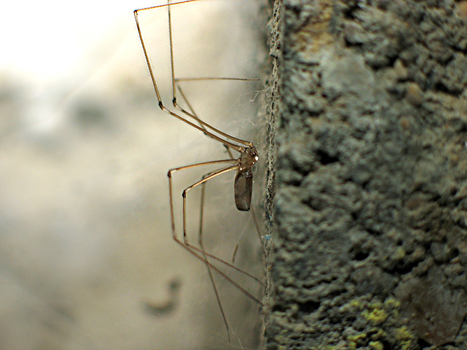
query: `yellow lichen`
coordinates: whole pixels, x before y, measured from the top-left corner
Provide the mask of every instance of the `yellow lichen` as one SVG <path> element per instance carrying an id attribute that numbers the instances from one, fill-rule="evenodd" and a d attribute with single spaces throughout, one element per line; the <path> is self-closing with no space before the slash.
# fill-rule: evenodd
<path id="1" fill-rule="evenodd" d="M 369 333 L 371 334 L 370 339 L 374 341 L 384 338 L 388 335 L 386 333 L 383 329 L 379 328 L 372 328 Z"/>
<path id="2" fill-rule="evenodd" d="M 381 301 L 377 300 L 375 300 L 371 301 L 368 305 L 368 308 L 376 309 L 375 308 L 381 309 L 383 306 Z"/>
<path id="3" fill-rule="evenodd" d="M 384 350 L 384 346 L 381 342 L 377 341 L 370 341 L 369 344 L 370 348 L 374 350 Z"/>
<path id="4" fill-rule="evenodd" d="M 359 308 L 361 307 L 361 303 L 360 300 L 356 299 L 354 299 L 350 301 L 350 306 L 354 308 Z"/>
<path id="5" fill-rule="evenodd" d="M 366 339 L 367 335 L 366 333 L 359 333 L 361 334 L 350 335 L 347 337 L 349 349 L 352 350 L 353 350 L 357 349 L 357 345 L 361 344 L 364 339 Z"/>
<path id="6" fill-rule="evenodd" d="M 362 310 L 362 315 L 366 320 L 371 322 L 375 324 L 380 324 L 384 322 L 388 317 L 388 316 L 387 312 L 383 309 L 376 308 L 371 311 L 367 310 Z"/>
<path id="7" fill-rule="evenodd" d="M 401 349 L 402 350 L 407 350 L 411 348 L 414 338 L 415 338 L 411 331 L 405 326 L 403 326 L 396 329 L 396 339 L 400 341 Z"/>
<path id="8" fill-rule="evenodd" d="M 396 339 L 399 340 L 409 340 L 414 338 L 414 336 L 410 330 L 405 326 L 402 326 L 396 329 Z"/>
<path id="9" fill-rule="evenodd" d="M 400 301 L 392 297 L 390 297 L 385 300 L 384 305 L 387 308 L 399 308 L 400 306 Z"/>

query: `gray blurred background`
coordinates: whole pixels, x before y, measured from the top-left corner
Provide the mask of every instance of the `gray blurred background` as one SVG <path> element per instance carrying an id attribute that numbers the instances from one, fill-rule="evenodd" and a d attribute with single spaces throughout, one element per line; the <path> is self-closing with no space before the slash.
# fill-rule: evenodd
<path id="1" fill-rule="evenodd" d="M 222 146 L 159 110 L 137 34 L 132 11 L 137 8 L 154 5 L 155 1 L 83 1 L 70 3 L 25 1 L 20 12 L 12 3 L 4 4 L 0 18 L 2 50 L 0 57 L 0 281 L 0 349 L 164 349 L 253 348 L 258 346 L 259 308 L 237 289 L 216 279 L 231 330 L 232 342 L 228 344 L 226 333 L 205 267 L 175 243 L 171 237 L 167 172 L 169 168 L 210 160 L 227 158 Z M 257 16 L 260 1 L 226 0 L 190 4 L 174 16 L 175 27 L 176 65 L 183 76 L 261 77 L 259 66 L 265 55 L 259 31 L 263 25 Z M 236 211 L 233 204 L 233 173 L 207 184 L 205 235 L 208 250 L 228 260 L 238 244 L 237 265 L 258 276 L 262 275 L 260 243 L 250 214 Z M 263 83 L 209 82 L 205 83 L 187 83 L 184 89 L 199 116 L 226 132 L 255 141 L 261 150 L 265 129 L 258 115 L 264 89 Z M 142 25 L 148 36 L 148 48 L 160 80 L 162 93 L 170 105 L 167 27 L 160 12 L 154 16 L 141 14 Z M 180 197 L 182 189 L 203 176 L 204 168 L 174 176 L 178 224 L 181 228 Z M 199 209 L 199 191 L 193 191 L 189 208 L 190 239 L 195 242 Z M 261 218 L 261 163 L 254 191 L 254 204 Z M 260 298 L 261 290 L 249 281 L 233 275 L 244 286 Z"/>

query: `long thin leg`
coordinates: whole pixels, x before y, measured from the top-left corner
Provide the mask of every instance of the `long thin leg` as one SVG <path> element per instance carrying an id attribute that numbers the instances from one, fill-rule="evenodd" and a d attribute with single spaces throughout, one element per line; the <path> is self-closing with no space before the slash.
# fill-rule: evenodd
<path id="1" fill-rule="evenodd" d="M 215 290 L 216 295 L 223 319 L 227 331 L 229 343 L 230 341 L 230 331 L 226 317 L 219 296 L 217 289 L 214 282 L 211 269 L 218 273 L 252 300 L 262 305 L 261 301 L 260 301 L 219 269 L 210 263 L 207 259 L 208 256 L 219 261 L 223 262 L 222 260 L 212 255 L 205 252 L 203 248 L 199 249 L 189 244 L 186 239 L 186 235 L 184 233 L 184 241 L 179 240 L 176 234 L 173 200 L 172 183 L 172 179 L 171 172 L 179 170 L 186 169 L 186 167 L 181 167 L 168 172 L 169 184 L 170 206 L 172 227 L 173 239 L 181 246 L 197 258 L 205 263 L 208 268 L 209 274 Z M 233 167 L 235 166 L 220 170 L 218 174 L 213 173 L 209 178 L 227 171 L 222 171 Z M 218 163 L 222 162 L 220 161 L 202 163 L 199 165 Z M 197 185 L 206 183 L 202 179 Z M 262 283 L 251 275 L 247 274 L 259 282 Z M 184 223 L 185 221 L 185 209 L 184 211 Z M 186 195 L 185 194 L 184 199 L 185 202 Z M 241 272 L 245 273 L 244 271 L 240 270 Z M 200 256 L 197 252 L 201 254 Z M 192 165 L 191 167 L 196 165 Z"/>
<path id="2" fill-rule="evenodd" d="M 221 300 L 213 275 L 209 262 L 208 262 L 206 254 L 202 253 L 203 257 L 205 261 L 205 265 L 207 269 L 208 273 L 216 298 L 227 332 L 228 338 L 229 344 L 231 340 L 230 334 L 230 330 Z M 201 250 L 205 251 L 203 239 L 202 240 L 203 235 L 204 213 L 204 203 L 206 183 L 205 181 L 201 186 L 201 197 L 200 208 L 199 231 L 198 235 L 199 245 Z M 213 173 L 210 173 L 202 177 L 204 178 L 211 175 Z M 228 152 L 230 150 L 227 148 Z"/>
<path id="3" fill-rule="evenodd" d="M 209 277 L 218 303 L 227 332 L 229 341 L 230 343 L 230 331 L 227 320 L 216 283 L 215 283 L 213 274 L 205 252 L 203 237 L 204 211 L 204 203 L 206 186 L 207 182 L 206 181 L 201 184 L 200 212 L 199 221 L 198 242 L 199 246 L 203 252 L 202 255 L 204 258 Z M 191 115 L 177 105 L 173 105 L 190 116 L 193 115 L 197 120 L 198 117 L 180 85 L 177 84 L 177 88 L 191 113 Z M 260 238 L 261 243 L 261 236 L 258 223 L 252 207 L 252 213 L 256 230 Z M 235 257 L 239 247 L 237 243 L 232 258 L 232 266 L 235 262 Z M 205 179 L 215 173 L 214 171 L 207 174 L 203 175 L 202 179 Z M 234 159 L 230 149 L 224 145 L 231 158 Z M 197 78 L 192 80 L 198 80 Z M 201 123 L 201 127 L 203 127 Z M 174 100 L 175 102 L 175 95 Z"/>
<path id="4" fill-rule="evenodd" d="M 193 78 L 175 78 L 174 80 L 175 82 L 186 81 L 197 81 L 216 80 L 222 80 L 241 81 L 256 81 L 258 82 L 262 80 L 258 78 L 245 78 L 225 77 L 195 77 Z"/>
<path id="5" fill-rule="evenodd" d="M 178 105 L 173 105 L 178 108 L 183 112 L 193 117 L 198 121 L 198 117 L 193 107 L 186 96 L 183 90 L 179 84 L 177 84 L 177 88 L 179 92 L 191 113 L 192 114 L 188 113 L 182 108 Z M 204 248 L 202 243 L 203 223 L 204 197 L 205 193 L 205 183 L 203 183 L 201 193 L 200 214 L 199 239 L 199 244 L 204 251 Z M 257 217 L 256 218 L 255 210 L 251 207 L 251 211 L 256 231 L 258 235 L 259 240 L 262 246 L 261 230 L 260 229 Z M 175 79 L 177 82 L 183 80 L 187 81 L 194 80 L 217 80 L 217 78 L 188 78 L 184 79 Z M 258 79 L 229 78 L 218 78 L 221 80 L 229 79 L 230 80 L 255 81 L 260 80 Z M 236 256 L 239 246 L 237 244 L 232 255 L 232 264 L 234 264 Z M 224 145 L 231 158 L 234 159 L 230 149 Z M 213 173 L 209 173 L 205 175 L 202 177 L 205 178 Z M 217 290 L 214 284 L 214 289 L 216 289 L 216 293 L 217 295 Z M 265 254 L 264 248 L 262 253 Z M 199 125 L 204 128 L 202 124 Z"/>
<path id="6" fill-rule="evenodd" d="M 203 254 L 245 275 L 254 280 L 261 285 L 265 286 L 258 278 L 215 256 L 204 251 L 197 247 L 190 244 L 187 239 L 186 232 L 186 193 L 193 188 L 206 182 L 214 177 L 233 170 L 237 169 L 237 165 L 222 169 L 201 180 L 185 189 L 182 195 L 184 203 L 183 204 L 183 241 L 176 236 L 175 221 L 173 213 L 173 204 L 172 181 L 172 173 L 178 171 L 199 166 L 214 164 L 234 162 L 235 160 L 227 159 L 229 160 L 223 160 L 207 162 L 171 169 L 168 171 L 170 204 L 172 221 L 172 229 L 175 241 L 182 243 L 186 247 L 195 251 L 194 254 L 204 261 L 204 259 L 198 256 L 196 252 Z M 261 304 L 259 300 L 253 296 L 230 278 L 220 271 L 214 266 L 210 264 L 211 267 L 218 272 L 253 300 Z"/>
<path id="7" fill-rule="evenodd" d="M 174 78 L 173 50 L 172 41 L 172 28 L 170 16 L 170 9 L 172 6 L 194 2 L 202 0 L 188 0 L 184 1 L 176 2 L 162 5 L 149 7 L 135 10 L 134 15 L 138 33 L 142 46 L 144 55 L 146 60 L 153 85 L 159 103 L 159 107 L 165 112 L 190 125 L 222 143 L 240 152 L 243 148 L 233 143 L 236 142 L 246 146 L 252 146 L 251 142 L 234 137 L 217 129 L 197 117 L 197 121 L 202 124 L 205 128 L 209 129 L 218 134 L 228 139 L 226 140 L 199 126 L 165 107 L 160 94 L 156 81 L 151 62 L 150 61 L 148 52 L 144 41 L 138 16 L 139 12 L 156 9 L 167 8 L 169 19 L 169 37 L 170 45 L 171 65 L 172 81 Z"/>
<path id="8" fill-rule="evenodd" d="M 183 99 L 187 105 L 191 113 L 187 113 L 183 108 L 180 108 L 178 104 L 173 105 L 184 113 L 200 122 L 200 126 L 204 129 L 204 127 L 201 123 L 199 119 L 192 106 L 186 97 L 180 85 L 177 85 L 177 89 L 178 88 Z M 226 145 L 224 143 L 223 147 L 224 146 L 226 150 L 230 157 L 230 158 L 234 159 L 231 149 Z M 210 134 L 205 133 L 209 138 Z M 175 97 L 174 100 L 175 102 Z"/>
<path id="9" fill-rule="evenodd" d="M 212 256 L 206 253 L 203 242 L 202 237 L 202 232 L 200 233 L 199 238 L 200 249 L 199 250 L 188 242 L 186 231 L 186 198 L 189 191 L 198 186 L 202 186 L 203 188 L 207 181 L 215 177 L 228 172 L 238 169 L 238 165 L 233 165 L 235 166 L 228 167 L 212 173 L 207 176 L 202 178 L 201 180 L 185 189 L 182 194 L 183 200 L 183 234 L 185 245 L 201 252 L 207 267 L 209 276 L 213 287 L 224 322 L 227 332 L 229 341 L 230 343 L 230 331 L 227 320 L 218 291 L 216 284 L 215 284 L 211 269 L 212 265 L 208 262 L 207 256 Z M 255 277 L 236 267 L 235 266 L 223 261 L 226 264 L 232 268 L 245 274 L 257 280 Z M 242 288 L 244 292 L 246 290 Z M 259 302 L 256 298 L 254 299 Z"/>
<path id="10" fill-rule="evenodd" d="M 202 126 L 202 122 L 196 114 L 191 106 L 182 90 L 181 86 L 177 82 L 184 81 L 208 81 L 217 80 L 224 81 L 228 80 L 233 81 L 243 81 L 241 82 L 250 81 L 260 81 L 260 79 L 235 78 L 231 78 L 223 77 L 219 78 L 213 77 L 207 77 L 203 78 L 177 78 L 173 79 L 173 105 L 178 109 L 187 115 L 197 120 Z M 188 111 L 182 107 L 177 103 L 176 89 L 175 86 L 176 86 L 180 93 L 183 99 L 188 106 L 190 111 Z"/>
<path id="11" fill-rule="evenodd" d="M 173 105 L 177 107 L 176 96 L 176 84 L 175 71 L 173 49 L 173 39 L 172 30 L 171 11 L 171 7 L 169 6 L 167 7 L 168 13 L 169 35 L 170 51 L 171 65 L 172 83 L 173 101 Z M 248 146 L 252 144 L 251 142 L 234 137 L 233 136 L 223 132 L 220 130 L 209 125 L 193 115 L 190 116 L 198 120 L 201 124 L 219 134 L 229 139 L 242 144 Z M 170 0 L 168 0 L 168 5 L 178 4 L 176 3 L 170 3 Z M 188 112 L 184 112 L 186 113 L 190 115 Z M 197 0 L 192 0 L 195 1 Z"/>
<path id="12" fill-rule="evenodd" d="M 218 273 L 242 292 L 251 299 L 260 304 L 261 302 L 231 278 L 224 273 L 211 263 L 215 260 L 255 280 L 262 285 L 264 284 L 260 280 L 244 271 L 213 255 L 206 252 L 203 243 L 202 226 L 202 222 L 204 203 L 204 190 L 206 182 L 215 177 L 228 172 L 239 169 L 240 165 L 239 160 L 233 159 L 231 149 L 235 150 L 242 153 L 246 146 L 255 150 L 251 142 L 234 137 L 217 129 L 200 119 L 196 114 L 193 109 L 184 96 L 182 91 L 178 84 L 179 81 L 202 80 L 240 80 L 254 81 L 258 79 L 224 78 L 185 78 L 175 79 L 175 72 L 173 50 L 173 44 L 171 14 L 171 10 L 172 6 L 186 3 L 196 2 L 201 0 L 188 0 L 171 3 L 171 0 L 167 0 L 168 4 L 135 10 L 134 14 L 138 32 L 149 71 L 159 104 L 159 107 L 165 112 L 193 127 L 199 130 L 209 137 L 218 141 L 226 147 L 231 159 L 208 162 L 190 165 L 183 167 L 172 169 L 168 171 L 169 183 L 170 205 L 172 224 L 173 239 L 197 258 L 203 261 L 207 267 L 209 275 L 213 285 L 230 341 L 230 333 L 226 318 L 213 277 L 212 270 Z M 174 107 L 179 109 L 183 114 L 176 113 L 165 106 L 163 102 L 158 88 L 153 70 L 143 38 L 138 17 L 138 13 L 141 11 L 159 8 L 167 8 L 169 31 L 169 39 L 172 82 L 173 102 Z M 222 163 L 230 163 L 234 165 L 210 173 L 194 184 L 186 188 L 183 192 L 183 240 L 179 239 L 176 234 L 175 225 L 174 209 L 172 187 L 172 173 L 177 171 L 210 164 L 219 164 Z M 202 201 L 200 211 L 200 219 L 199 248 L 190 244 L 187 237 L 186 214 L 186 198 L 189 191 L 198 186 L 202 186 Z M 177 85 L 184 99 L 189 107 L 188 111 L 177 105 L 175 84 Z"/>
<path id="13" fill-rule="evenodd" d="M 184 243 L 188 246 L 213 259 L 220 262 L 225 265 L 253 279 L 259 283 L 259 284 L 264 285 L 261 281 L 254 276 L 223 260 L 189 243 L 187 238 L 186 229 L 186 197 L 188 192 L 195 187 L 202 184 L 211 179 L 222 174 L 229 172 L 238 168 L 237 165 L 230 167 L 218 171 L 190 186 L 182 192 L 183 202 L 183 233 Z"/>
<path id="14" fill-rule="evenodd" d="M 208 258 L 205 253 L 203 238 L 204 210 L 204 204 L 206 184 L 206 181 L 201 184 L 200 213 L 199 221 L 198 242 L 199 246 L 201 249 L 207 271 L 215 294 L 219 309 L 221 313 L 227 333 L 229 342 L 231 341 L 230 330 L 225 312 L 222 303 L 217 286 L 215 282 L 214 278 Z M 197 121 L 198 117 L 191 104 L 184 93 L 180 85 L 177 84 L 177 88 L 191 113 L 187 113 L 184 109 L 179 107 L 175 102 L 176 98 L 174 95 L 174 107 L 179 108 L 181 111 L 190 116 L 194 116 Z M 216 170 L 207 174 L 203 175 L 202 180 L 207 178 L 216 173 Z M 225 145 L 224 146 L 226 150 L 232 159 L 234 159 L 232 154 L 230 148 Z M 258 229 L 258 225 L 256 222 L 256 217 L 254 216 L 256 228 Z M 204 129 L 204 127 L 200 122 L 200 126 Z M 234 257 L 231 263 L 234 264 Z M 237 244 L 235 252 L 239 246 Z"/>

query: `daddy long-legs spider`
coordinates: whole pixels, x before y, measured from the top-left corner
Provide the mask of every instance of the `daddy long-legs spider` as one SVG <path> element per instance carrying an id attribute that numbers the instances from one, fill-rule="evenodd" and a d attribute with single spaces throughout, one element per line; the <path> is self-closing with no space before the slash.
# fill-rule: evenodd
<path id="1" fill-rule="evenodd" d="M 248 4 L 248 1 L 236 0 L 213 0 L 209 1 L 187 0 L 139 9 L 134 11 L 137 28 L 159 106 L 161 110 L 214 141 L 225 148 L 225 156 L 221 159 L 208 160 L 174 168 L 168 170 L 171 225 L 173 239 L 193 256 L 202 261 L 206 266 L 230 342 L 230 328 L 214 275 L 220 276 L 257 304 L 262 305 L 256 293 L 243 286 L 235 277 L 242 276 L 262 286 L 260 279 L 238 267 L 234 263 L 238 245 L 234 249 L 233 257 L 228 259 L 213 253 L 205 247 L 203 230 L 205 197 L 205 185 L 212 180 L 216 179 L 227 173 L 235 173 L 234 182 L 234 201 L 236 209 L 240 211 L 250 211 L 252 198 L 253 178 L 253 167 L 259 158 L 257 149 L 252 142 L 236 137 L 217 128 L 206 122 L 204 117 L 205 111 L 200 111 L 192 105 L 191 95 L 187 93 L 189 83 L 204 82 L 232 83 L 239 84 L 251 83 L 259 80 L 232 77 L 227 70 L 227 74 L 215 74 L 216 70 L 209 70 L 207 76 L 196 70 L 196 77 L 190 74 L 200 57 L 208 57 L 211 61 L 206 64 L 211 68 L 220 57 L 218 52 L 202 42 L 198 44 L 205 55 L 199 55 L 199 52 L 187 53 L 191 63 L 188 68 L 177 65 L 180 45 L 175 44 L 178 40 L 174 12 L 183 6 L 224 2 Z M 140 15 L 156 11 L 160 17 L 164 16 L 168 31 L 169 57 L 165 64 L 157 58 L 157 63 L 152 63 L 148 36 L 141 22 Z M 202 168 L 208 169 L 202 176 L 182 190 L 181 220 L 177 221 L 176 195 L 173 178 L 175 173 Z M 193 243 L 189 236 L 190 227 L 188 221 L 189 211 L 186 204 L 192 200 L 193 190 L 201 190 L 198 213 L 199 226 L 197 243 Z M 165 40 L 159 38 L 152 41 L 161 48 Z M 191 91 L 200 95 L 207 92 L 200 89 Z M 170 81 L 170 90 L 165 90 L 163 84 Z M 185 24 L 195 18 L 192 16 L 180 22 Z M 179 30 L 189 34 L 188 27 L 183 27 Z M 218 49 L 224 43 L 220 42 L 213 48 Z M 257 228 L 259 223 L 254 218 Z M 241 56 L 238 51 L 238 62 Z M 227 89 L 220 93 L 228 93 Z M 218 94 L 219 90 L 212 93 Z"/>

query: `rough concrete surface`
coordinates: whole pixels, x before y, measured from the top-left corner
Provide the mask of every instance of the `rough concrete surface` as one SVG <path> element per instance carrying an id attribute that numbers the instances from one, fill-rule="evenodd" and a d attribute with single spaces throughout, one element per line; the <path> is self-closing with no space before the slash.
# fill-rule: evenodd
<path id="1" fill-rule="evenodd" d="M 280 79 L 276 83 L 281 96 L 276 123 L 276 144 L 277 148 L 274 219 L 277 230 L 273 238 L 273 259 L 270 274 L 273 286 L 265 332 L 265 348 L 270 349 L 364 349 L 370 350 L 467 349 L 467 324 L 465 320 L 467 297 L 467 173 L 467 57 L 466 3 L 448 0 L 340 1 L 276 0 L 276 25 L 271 25 L 272 55 L 277 58 Z"/>

